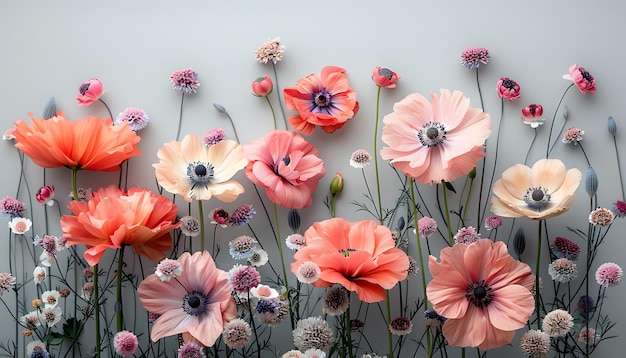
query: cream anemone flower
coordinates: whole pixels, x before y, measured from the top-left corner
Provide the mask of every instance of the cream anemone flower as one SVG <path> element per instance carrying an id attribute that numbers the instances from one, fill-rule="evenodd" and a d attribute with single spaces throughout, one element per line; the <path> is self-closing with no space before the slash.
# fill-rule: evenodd
<path id="1" fill-rule="evenodd" d="M 153 165 L 158 183 L 168 192 L 180 195 L 188 202 L 195 200 L 208 200 L 214 197 L 224 202 L 233 202 L 244 190 L 243 186 L 232 178 L 237 172 L 245 167 L 248 162 L 243 151 L 243 147 L 233 140 L 224 140 L 206 148 L 201 137 L 194 135 L 186 135 L 180 142 L 174 141 L 164 144 L 159 150 L 157 154 L 160 162 Z"/>
<path id="2" fill-rule="evenodd" d="M 582 178 L 581 172 L 575 168 L 566 170 L 564 163 L 557 159 L 540 159 L 531 168 L 521 164 L 517 164 L 505 170 L 499 180 L 494 184 L 491 211 L 498 216 L 509 217 L 527 217 L 531 219 L 541 220 L 560 215 L 570 209 L 573 204 L 576 195 L 576 191 Z"/>

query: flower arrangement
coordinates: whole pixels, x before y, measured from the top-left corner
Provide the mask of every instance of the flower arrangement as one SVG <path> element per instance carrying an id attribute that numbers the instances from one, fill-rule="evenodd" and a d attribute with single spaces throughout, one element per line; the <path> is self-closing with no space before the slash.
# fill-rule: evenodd
<path id="1" fill-rule="evenodd" d="M 17 150 L 22 166 L 17 195 L 6 194 L 0 202 L 11 235 L 6 268 L 0 271 L 0 298 L 15 330 L 0 341 L 0 354 L 23 357 L 77 356 L 196 357 L 344 357 L 463 356 L 472 349 L 480 356 L 513 344 L 523 356 L 591 356 L 602 342 L 612 337 L 615 324 L 602 306 L 624 274 L 617 262 L 598 263 L 597 257 L 615 235 L 612 224 L 626 216 L 625 195 L 610 205 L 598 201 L 599 178 L 585 149 L 584 130 L 569 122 L 570 112 L 561 103 L 573 86 L 583 95 L 596 93 L 595 78 L 584 68 L 573 64 L 562 78 L 570 82 L 556 108 L 532 103 L 522 108 L 517 125 L 531 128 L 530 145 L 519 162 L 502 163 L 498 156 L 506 104 L 522 100 L 522 83 L 503 76 L 495 85 L 496 92 L 483 94 L 501 99 L 502 108 L 499 119 L 485 109 L 479 71 L 490 64 L 492 53 L 482 46 L 462 49 L 460 65 L 475 73 L 479 99 L 471 99 L 458 89 L 442 89 L 427 96 L 415 92 L 398 99 L 391 108 L 381 108 L 381 93 L 397 89 L 402 75 L 379 65 L 370 74 L 377 97 L 374 115 L 359 110 L 358 90 L 350 85 L 351 69 L 329 65 L 280 89 L 278 68 L 287 50 L 277 37 L 260 45 L 252 57 L 262 66 L 272 66 L 273 75 L 260 75 L 246 90 L 267 103 L 273 128 L 244 143 L 237 135 L 238 122 L 220 103 L 212 106 L 229 121 L 229 127 L 181 135 L 185 98 L 200 91 L 201 74 L 190 68 L 174 71 L 168 79 L 181 96 L 177 135 L 154 152 L 154 190 L 128 184 L 129 161 L 139 155 L 140 130 L 157 124 L 139 107 L 128 107 L 115 118 L 103 99 L 105 85 L 95 77 L 79 85 L 77 106 L 104 105 L 110 116 L 69 120 L 52 100 L 45 105 L 44 118 L 17 120 L 3 138 Z M 313 139 L 345 132 L 358 117 L 374 117 L 372 146 L 334 155 L 344 156 L 345 170 L 360 172 L 362 183 L 344 181 L 345 172 L 327 176 L 330 169 Z M 94 189 L 78 175 L 85 171 L 120 172 L 119 181 Z M 63 184 L 46 181 L 46 169 L 67 167 L 72 190 L 68 198 L 54 191 Z M 588 218 L 569 218 L 565 227 L 556 218 L 567 216 L 580 199 L 583 186 L 589 205 Z M 362 187 L 363 197 L 352 198 L 350 214 L 336 210 L 348 187 Z M 557 146 L 580 149 L 581 159 L 567 164 L 556 157 Z M 618 164 L 617 124 L 611 116 L 607 126 Z M 28 160 L 43 169 L 43 180 L 23 175 Z M 325 217 L 309 217 L 306 208 L 324 204 L 329 211 Z M 44 225 L 34 221 L 32 197 L 44 208 Z M 19 190 L 36 181 L 41 184 L 36 192 Z M 536 224 L 536 235 L 527 235 L 525 229 Z M 543 118 L 544 113 L 553 113 L 551 121 Z"/>

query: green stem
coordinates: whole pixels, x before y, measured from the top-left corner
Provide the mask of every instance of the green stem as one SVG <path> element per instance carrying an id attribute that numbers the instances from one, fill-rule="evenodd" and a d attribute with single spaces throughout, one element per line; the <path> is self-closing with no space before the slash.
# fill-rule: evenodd
<path id="1" fill-rule="evenodd" d="M 385 289 L 386 299 L 386 308 L 387 324 L 388 326 L 386 328 L 388 339 L 389 358 L 393 358 L 393 345 L 392 334 L 389 326 L 391 323 L 391 313 L 390 300 L 389 291 Z"/>
<path id="2" fill-rule="evenodd" d="M 462 221 L 464 224 L 466 218 L 467 210 L 471 196 L 475 177 L 471 177 L 470 180 L 469 187 L 466 199 L 465 205 L 463 208 Z M 482 225 L 482 223 L 477 223 L 477 225 Z"/>
<path id="3" fill-rule="evenodd" d="M 331 194 L 330 205 L 331 214 L 331 218 L 335 218 L 335 194 Z"/>
<path id="4" fill-rule="evenodd" d="M 376 104 L 376 108 L 374 138 L 374 154 L 373 152 L 376 179 L 377 193 L 379 222 L 382 226 L 384 224 L 380 186 L 379 168 L 378 161 L 378 155 L 377 144 L 378 138 L 379 118 L 380 96 L 382 87 L 378 86 Z"/>
<path id="5" fill-rule="evenodd" d="M 179 115 L 179 119 L 176 137 L 176 141 L 178 141 L 179 140 L 182 123 L 183 107 L 184 100 L 185 94 L 186 93 L 182 92 L 181 99 L 180 110 Z"/>
<path id="6" fill-rule="evenodd" d="M 348 346 L 349 353 L 349 357 L 353 358 L 353 351 L 351 333 L 351 325 L 350 308 L 350 304 L 349 304 L 344 314 L 345 316 L 345 322 L 346 338 Z M 348 303 L 350 300 L 350 294 L 348 290 Z"/>
<path id="7" fill-rule="evenodd" d="M 287 291 L 287 297 L 289 305 L 290 321 L 291 321 L 292 329 L 296 326 L 295 325 L 292 307 L 291 300 L 290 290 L 283 252 L 281 235 L 280 234 L 280 228 L 278 216 L 278 212 L 276 203 L 273 203 L 274 218 L 276 223 L 276 239 L 277 245 L 279 252 L 283 274 L 284 279 L 284 283 Z"/>
<path id="8" fill-rule="evenodd" d="M 442 182 L 442 190 L 443 194 L 444 206 L 445 214 L 444 212 L 446 223 L 447 223 L 447 227 L 449 242 L 449 246 L 454 246 L 454 238 L 451 229 L 451 225 L 447 196 L 447 191 L 445 182 Z"/>
<path id="9" fill-rule="evenodd" d="M 99 298 L 100 300 L 99 293 L 99 268 L 97 263 L 93 268 L 94 272 L 94 287 L 93 285 L 94 293 L 94 305 L 95 313 L 94 311 L 95 317 L 94 315 L 95 323 L 95 334 L 96 346 L 95 350 L 96 354 L 95 358 L 100 358 L 100 351 L 101 353 L 100 343 L 101 339 L 100 334 L 100 309 Z"/>
<path id="10" fill-rule="evenodd" d="M 541 321 L 540 302 L 540 260 L 542 240 L 541 239 L 541 229 L 543 220 L 538 220 L 538 227 L 537 238 L 538 236 L 537 245 L 536 263 L 535 272 L 535 307 L 537 318 L 538 331 L 542 329 Z"/>
<path id="11" fill-rule="evenodd" d="M 275 112 L 273 107 L 269 98 L 269 96 L 265 96 L 264 98 L 265 98 L 271 110 L 273 119 L 274 128 L 276 131 L 277 127 L 277 121 Z"/>
<path id="12" fill-rule="evenodd" d="M 202 200 L 198 200 L 199 219 L 200 225 L 200 235 L 201 239 L 200 244 L 200 251 L 202 252 L 204 251 L 205 243 L 205 235 L 204 218 Z"/>
<path id="13" fill-rule="evenodd" d="M 116 296 L 117 300 L 116 305 L 116 314 L 117 332 L 122 331 L 123 327 L 123 315 L 122 292 L 123 265 L 124 250 L 125 246 L 123 243 L 122 246 L 119 250 L 118 264 L 116 276 L 117 280 L 116 291 Z"/>

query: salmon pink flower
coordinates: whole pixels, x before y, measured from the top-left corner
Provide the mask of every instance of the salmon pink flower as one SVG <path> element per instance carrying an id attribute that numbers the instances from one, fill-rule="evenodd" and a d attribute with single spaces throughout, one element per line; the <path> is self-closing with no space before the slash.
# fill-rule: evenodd
<path id="1" fill-rule="evenodd" d="M 272 92 L 273 88 L 273 83 L 270 77 L 264 76 L 265 77 L 260 77 L 253 81 L 251 85 L 252 89 L 254 95 L 260 97 L 266 97 Z"/>
<path id="2" fill-rule="evenodd" d="M 345 69 L 334 66 L 327 66 L 322 69 L 321 77 L 316 74 L 311 74 L 299 80 L 295 87 L 288 87 L 283 90 L 286 107 L 292 110 L 297 110 L 299 114 L 287 118 L 293 128 L 306 135 L 312 134 L 316 125 L 326 132 L 331 133 L 345 125 L 348 120 L 355 116 L 359 108 L 355 91 L 349 85 Z"/>
<path id="3" fill-rule="evenodd" d="M 93 103 L 98 100 L 103 93 L 103 88 L 102 84 L 100 80 L 96 78 L 93 78 L 89 80 L 82 83 L 79 87 L 79 94 L 76 98 L 79 105 L 87 106 Z"/>
<path id="4" fill-rule="evenodd" d="M 541 125 L 542 125 L 545 120 L 542 116 L 543 114 L 543 106 L 535 104 L 530 104 L 522 109 L 522 114 L 521 118 L 524 124 L 527 124 L 531 126 L 531 128 L 536 128 Z"/>
<path id="5" fill-rule="evenodd" d="M 117 171 L 123 161 L 141 154 L 137 147 L 140 137 L 127 125 L 113 126 L 113 120 L 90 116 L 80 120 L 72 121 L 65 119 L 62 115 L 53 117 L 49 119 L 34 119 L 31 114 L 32 128 L 23 120 L 15 122 L 16 147 L 27 155 L 38 165 L 45 168 L 53 168 L 63 166 L 74 169 L 81 169 L 97 171 Z"/>
<path id="6" fill-rule="evenodd" d="M 271 201 L 283 207 L 297 209 L 307 207 L 312 204 L 312 196 L 317 187 L 319 181 L 325 173 L 323 162 L 319 157 L 318 150 L 300 135 L 292 131 L 280 130 L 269 131 L 263 138 L 255 140 L 243 147 L 249 162 L 246 168 L 246 176 L 255 184 L 265 189 L 266 193 Z"/>
<path id="7" fill-rule="evenodd" d="M 595 80 L 591 74 L 582 67 L 580 67 L 576 64 L 569 67 L 569 73 L 562 76 L 564 79 L 573 81 L 579 90 L 583 95 L 587 92 L 592 93 L 596 92 L 595 84 Z"/>
<path id="8" fill-rule="evenodd" d="M 370 303 L 385 300 L 385 291 L 394 287 L 396 283 L 406 278 L 409 265 L 409 260 L 406 254 L 400 249 L 396 248 L 391 232 L 386 226 L 378 225 L 372 220 L 366 220 L 352 223 L 340 218 L 335 218 L 315 223 L 305 233 L 306 246 L 302 247 L 294 255 L 295 262 L 291 263 L 291 271 L 297 275 L 301 265 L 311 261 L 317 264 L 321 272 L 319 278 L 311 284 L 317 287 L 328 287 L 336 283 L 341 285 L 350 291 L 355 292 L 360 300 Z"/>
<path id="9" fill-rule="evenodd" d="M 540 159 L 531 168 L 521 164 L 517 164 L 505 170 L 502 174 L 502 178 L 495 182 L 493 189 L 493 196 L 491 200 L 491 211 L 498 216 L 509 217 L 520 217 L 525 216 L 531 219 L 540 220 L 559 215 L 567 211 L 573 204 L 578 186 L 582 178 L 581 172 L 575 168 L 566 170 L 565 165 L 559 159 Z"/>
<path id="10" fill-rule="evenodd" d="M 208 347 L 212 346 L 222 333 L 225 324 L 235 318 L 237 314 L 237 306 L 231 294 L 232 287 L 227 278 L 228 273 L 217 268 L 209 252 L 205 251 L 192 254 L 184 252 L 177 260 L 182 268 L 182 274 L 173 280 L 163 282 L 156 274 L 150 275 L 140 283 L 137 291 L 140 302 L 147 311 L 160 315 L 152 324 L 151 339 L 155 342 L 163 337 L 186 333 L 193 339 Z"/>
<path id="11" fill-rule="evenodd" d="M 491 132 L 491 117 L 478 108 L 469 107 L 469 99 L 459 91 L 451 92 L 442 88 L 440 97 L 431 93 L 432 104 L 421 94 L 411 94 L 394 105 L 394 111 L 383 118 L 385 125 L 382 132 L 382 140 L 389 146 L 382 148 L 380 153 L 383 159 L 390 160 L 395 167 L 423 184 L 439 183 L 443 181 L 450 182 L 470 172 L 479 160 L 485 156 L 483 149 L 484 143 Z"/>
<path id="12" fill-rule="evenodd" d="M 511 101 L 516 100 L 521 98 L 520 93 L 520 87 L 518 83 L 514 81 L 507 77 L 502 77 L 498 82 L 496 87 L 498 92 L 499 97 L 503 98 L 511 102 Z"/>
<path id="13" fill-rule="evenodd" d="M 377 65 L 372 72 L 372 80 L 380 87 L 391 88 L 395 88 L 397 80 L 401 78 L 394 72 L 387 68 L 383 68 Z"/>
<path id="14" fill-rule="evenodd" d="M 514 259 L 508 254 L 506 245 L 502 242 L 494 242 L 489 239 L 481 239 L 471 244 L 459 244 L 441 250 L 440 256 L 441 262 L 437 262 L 435 256 L 430 256 L 429 265 L 430 272 L 433 278 L 427 288 L 427 295 L 437 313 L 447 318 L 442 329 L 445 337 L 451 345 L 463 347 L 478 347 L 483 350 L 499 347 L 510 343 L 518 329 L 524 327 L 534 310 L 534 299 L 530 291 L 535 281 L 529 266 Z"/>
<path id="15" fill-rule="evenodd" d="M 231 140 L 225 140 L 210 146 L 206 147 L 200 137 L 196 135 L 186 135 L 181 142 L 177 141 L 166 143 L 160 148 L 157 154 L 160 162 L 153 165 L 158 183 L 168 192 L 180 195 L 188 202 L 195 200 L 207 200 L 214 197 L 224 202 L 233 202 L 244 190 L 243 186 L 236 181 L 231 179 L 239 170 L 245 167 L 247 163 L 242 146 Z"/>
<path id="16" fill-rule="evenodd" d="M 152 260 L 158 260 L 165 257 L 164 252 L 171 248 L 172 240 L 169 233 L 181 225 L 175 221 L 178 209 L 173 202 L 164 196 L 156 194 L 149 190 L 138 188 L 131 188 L 126 192 L 112 185 L 95 192 L 89 202 L 71 201 L 69 207 L 73 215 L 64 215 L 61 219 L 61 227 L 68 245 L 83 244 L 87 246 L 84 256 L 87 262 L 92 266 L 98 263 L 106 250 L 120 248 L 124 245 L 132 246 L 136 253 L 147 257 Z"/>
<path id="17" fill-rule="evenodd" d="M 38 190 L 38 191 L 36 195 L 36 200 L 43 205 L 44 204 L 46 204 L 50 206 L 54 205 L 54 201 L 53 200 L 55 191 L 55 187 L 52 185 L 47 185 L 42 187 Z"/>

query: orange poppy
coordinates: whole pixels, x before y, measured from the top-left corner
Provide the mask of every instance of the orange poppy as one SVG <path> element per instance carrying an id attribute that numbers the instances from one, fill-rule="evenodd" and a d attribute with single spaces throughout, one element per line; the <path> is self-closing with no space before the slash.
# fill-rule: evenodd
<path id="1" fill-rule="evenodd" d="M 31 158 L 38 165 L 45 168 L 53 168 L 63 166 L 74 169 L 83 169 L 97 171 L 117 171 L 122 162 L 141 153 L 137 147 L 140 137 L 126 124 L 114 126 L 112 120 L 89 116 L 83 119 L 74 121 L 67 120 L 62 113 L 49 119 L 36 119 L 30 114 L 32 126 L 28 125 L 26 121 L 22 120 L 15 122 L 16 129 L 14 133 L 16 142 L 15 146 Z"/>

